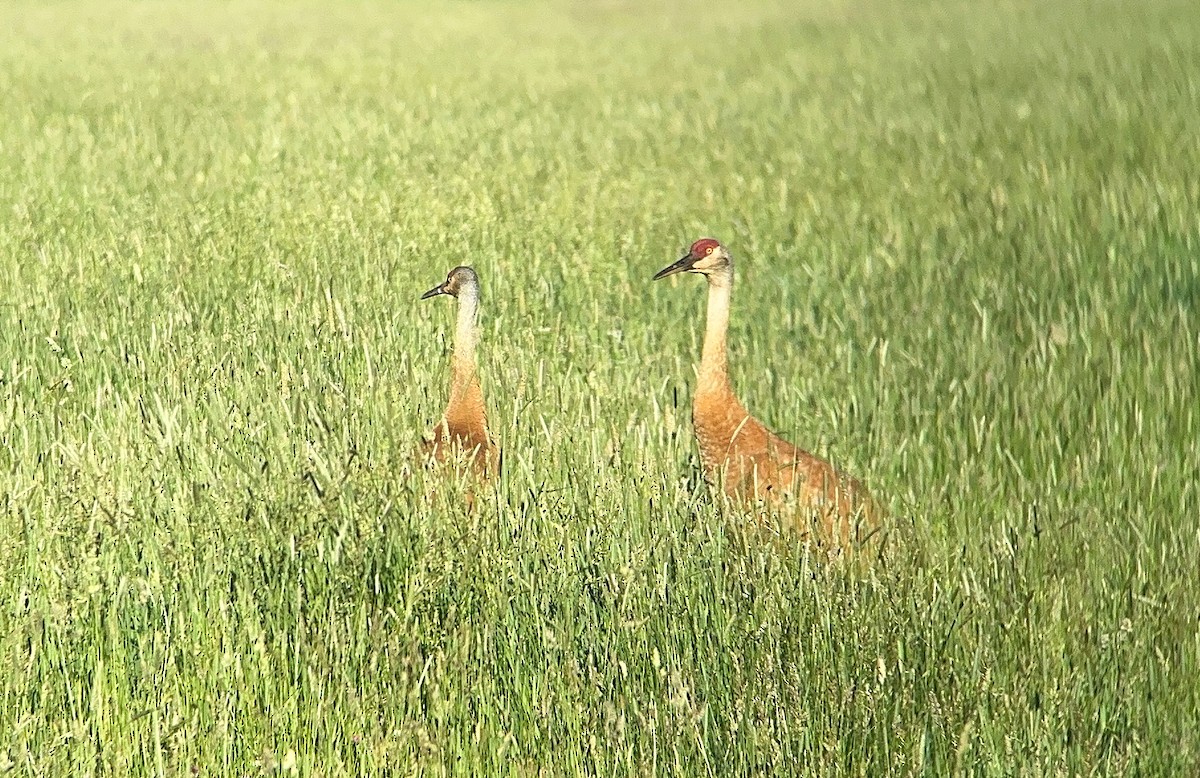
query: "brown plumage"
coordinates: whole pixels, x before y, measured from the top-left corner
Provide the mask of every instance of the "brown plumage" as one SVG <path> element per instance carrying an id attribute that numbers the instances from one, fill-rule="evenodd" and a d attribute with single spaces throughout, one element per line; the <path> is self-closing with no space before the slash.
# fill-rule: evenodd
<path id="1" fill-rule="evenodd" d="M 706 332 L 693 405 L 693 424 L 707 481 L 720 485 L 729 496 L 742 500 L 761 500 L 770 504 L 802 536 L 839 549 L 847 549 L 862 543 L 875 532 L 878 511 L 862 483 L 837 471 L 830 463 L 798 448 L 774 434 L 748 412 L 733 391 L 728 375 L 726 342 L 733 277 L 733 259 L 725 247 L 712 238 L 696 240 L 687 255 L 654 276 L 655 280 L 680 272 L 692 272 L 706 276 L 709 290 Z"/>
<path id="2" fill-rule="evenodd" d="M 427 461 L 468 465 L 477 475 L 486 476 L 495 471 L 498 461 L 498 452 L 489 435 L 484 402 L 478 375 L 475 352 L 479 337 L 477 322 L 479 295 L 478 277 L 471 267 L 459 266 L 450 271 L 445 282 L 423 294 L 421 300 L 443 294 L 450 295 L 458 299 L 458 311 L 452 356 L 449 400 L 442 418 L 422 445 L 423 458 Z"/>

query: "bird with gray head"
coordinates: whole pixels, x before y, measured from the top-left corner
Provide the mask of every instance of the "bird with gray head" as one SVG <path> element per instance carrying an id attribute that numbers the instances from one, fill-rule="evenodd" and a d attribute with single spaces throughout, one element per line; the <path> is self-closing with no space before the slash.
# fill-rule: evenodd
<path id="1" fill-rule="evenodd" d="M 458 308 L 452 355 L 449 400 L 442 418 L 423 445 L 423 453 L 427 461 L 467 463 L 479 475 L 489 475 L 498 464 L 498 451 L 489 434 L 485 406 L 477 369 L 476 352 L 479 341 L 478 314 L 480 301 L 479 282 L 476 272 L 470 267 L 460 266 L 451 270 L 444 282 L 424 293 L 421 300 L 448 294 L 458 300 Z"/>

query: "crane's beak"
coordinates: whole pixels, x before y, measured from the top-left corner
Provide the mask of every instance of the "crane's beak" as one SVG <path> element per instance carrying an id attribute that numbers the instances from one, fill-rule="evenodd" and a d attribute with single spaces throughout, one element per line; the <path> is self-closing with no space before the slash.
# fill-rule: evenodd
<path id="1" fill-rule="evenodd" d="M 420 299 L 424 300 L 435 296 L 448 293 L 445 287 L 445 282 L 425 292 Z"/>
<path id="2" fill-rule="evenodd" d="M 651 280 L 658 280 L 677 273 L 690 270 L 698 260 L 689 253 L 674 263 L 656 273 Z"/>

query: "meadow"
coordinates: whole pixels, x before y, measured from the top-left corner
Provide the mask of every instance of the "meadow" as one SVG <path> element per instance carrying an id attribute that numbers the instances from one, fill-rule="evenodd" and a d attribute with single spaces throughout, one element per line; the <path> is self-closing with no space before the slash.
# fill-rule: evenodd
<path id="1" fill-rule="evenodd" d="M 1050 775 L 1195 775 L 1200 766 L 1200 7 L 1193 2 L 882 0 L 376 2 L 17 2 L 0 5 L 0 629 L 0 774 L 25 775 Z M 840 566 L 760 530 L 705 489 L 688 413 L 703 327 L 704 283 L 693 277 L 648 281 L 702 235 L 720 237 L 738 259 L 730 343 L 734 386 L 766 424 L 866 481 L 888 509 L 896 550 L 880 564 Z M 459 263 L 475 266 L 483 285 L 481 368 L 493 431 L 504 449 L 503 473 L 464 510 L 461 490 L 413 466 L 414 449 L 444 407 L 453 305 L 417 297 Z"/>

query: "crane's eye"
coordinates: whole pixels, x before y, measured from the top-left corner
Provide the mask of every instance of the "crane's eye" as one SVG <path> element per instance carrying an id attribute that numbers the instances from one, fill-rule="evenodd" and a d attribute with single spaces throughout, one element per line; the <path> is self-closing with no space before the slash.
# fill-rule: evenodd
<path id="1" fill-rule="evenodd" d="M 713 247 L 709 246 L 706 250 L 706 255 L 711 255 L 713 251 Z"/>

